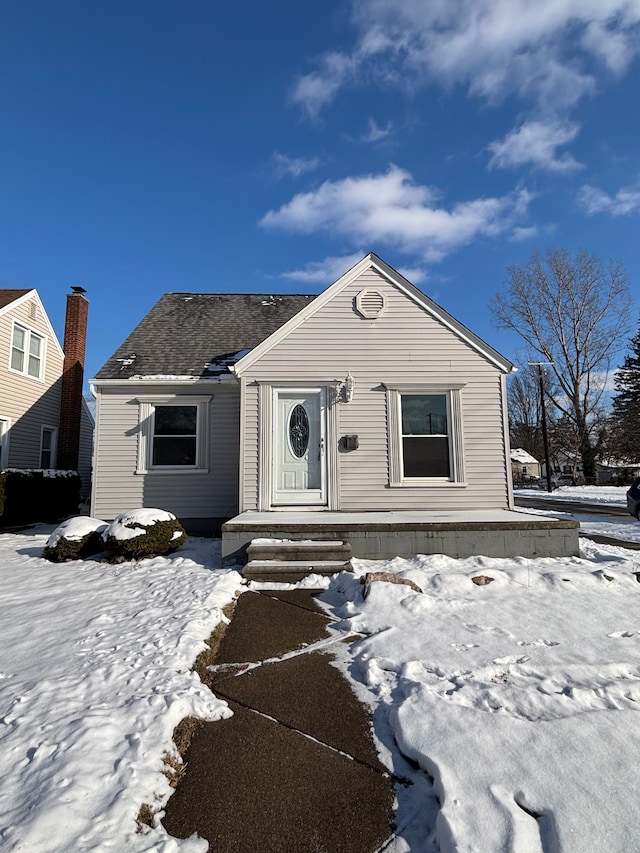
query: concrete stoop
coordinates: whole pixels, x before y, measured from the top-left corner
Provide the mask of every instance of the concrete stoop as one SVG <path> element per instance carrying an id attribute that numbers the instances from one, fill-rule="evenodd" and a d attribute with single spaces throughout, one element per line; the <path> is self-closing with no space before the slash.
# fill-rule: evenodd
<path id="1" fill-rule="evenodd" d="M 296 582 L 310 574 L 332 575 L 341 571 L 351 571 L 352 548 L 348 542 L 330 540 L 253 539 L 247 549 L 248 562 L 243 570 L 243 576 L 249 579 L 274 582 Z"/>

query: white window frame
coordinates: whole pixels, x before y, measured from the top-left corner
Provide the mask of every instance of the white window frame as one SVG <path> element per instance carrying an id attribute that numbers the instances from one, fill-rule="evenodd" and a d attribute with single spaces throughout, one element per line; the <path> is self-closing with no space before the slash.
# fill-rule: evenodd
<path id="1" fill-rule="evenodd" d="M 464 445 L 462 423 L 461 391 L 465 383 L 440 385 L 436 384 L 423 385 L 411 385 L 395 384 L 391 386 L 386 385 L 389 431 L 389 479 L 391 487 L 434 487 L 465 486 L 464 457 Z M 401 397 L 406 394 L 417 395 L 445 395 L 447 402 L 447 421 L 450 477 L 405 477 L 403 467 L 403 454 Z"/>
<path id="2" fill-rule="evenodd" d="M 11 421 L 8 417 L 0 416 L 0 469 L 7 468 L 9 460 L 9 446 Z"/>
<path id="3" fill-rule="evenodd" d="M 206 474 L 209 470 L 209 413 L 211 396 L 172 395 L 166 396 L 138 397 L 140 425 L 136 474 Z M 153 465 L 154 413 L 156 406 L 197 406 L 196 431 L 196 460 L 194 465 Z"/>
<path id="4" fill-rule="evenodd" d="M 11 341 L 9 351 L 9 361 L 8 368 L 10 372 L 41 382 L 44 381 L 45 372 L 47 341 L 46 335 L 21 321 L 13 320 L 11 335 Z M 28 372 L 30 343 L 32 337 L 36 337 L 40 339 L 41 343 L 41 349 L 39 357 L 39 374 L 36 376 Z M 15 334 L 18 327 L 25 333 L 25 347 L 23 351 L 23 369 L 20 370 L 12 366 L 13 356 L 14 350 L 18 349 L 15 344 Z"/>
<path id="5" fill-rule="evenodd" d="M 39 468 L 46 470 L 52 470 L 56 469 L 57 461 L 58 429 L 56 426 L 48 424 L 41 424 L 40 441 Z M 51 435 L 51 445 L 49 453 L 51 454 L 50 465 L 46 466 L 42 466 L 43 442 L 45 431 L 49 432 Z"/>

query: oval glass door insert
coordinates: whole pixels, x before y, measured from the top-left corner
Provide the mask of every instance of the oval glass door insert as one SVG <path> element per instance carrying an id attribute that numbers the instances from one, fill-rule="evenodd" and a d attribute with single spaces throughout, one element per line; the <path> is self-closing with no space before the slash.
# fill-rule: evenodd
<path id="1" fill-rule="evenodd" d="M 309 421 L 307 413 L 304 407 L 300 404 L 296 404 L 291 412 L 289 420 L 289 439 L 292 452 L 297 458 L 302 458 L 305 454 L 308 448 L 309 440 Z"/>

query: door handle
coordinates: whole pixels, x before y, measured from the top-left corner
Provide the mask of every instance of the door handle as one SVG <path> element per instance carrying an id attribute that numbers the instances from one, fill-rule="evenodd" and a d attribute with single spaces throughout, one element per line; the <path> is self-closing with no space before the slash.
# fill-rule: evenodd
<path id="1" fill-rule="evenodd" d="M 318 459 L 320 460 L 322 456 L 324 453 L 324 437 L 321 437 L 320 440 L 319 444 L 319 448 Z"/>

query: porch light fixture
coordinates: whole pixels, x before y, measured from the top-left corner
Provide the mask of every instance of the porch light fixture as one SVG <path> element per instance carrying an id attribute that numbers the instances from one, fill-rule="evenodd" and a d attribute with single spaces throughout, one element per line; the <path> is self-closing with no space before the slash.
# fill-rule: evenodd
<path id="1" fill-rule="evenodd" d="M 338 394 L 341 396 L 344 403 L 350 403 L 353 399 L 353 395 L 356 385 L 355 377 L 351 375 L 351 371 L 348 372 L 343 382 L 338 382 L 337 389 Z"/>
<path id="2" fill-rule="evenodd" d="M 354 391 L 355 387 L 355 379 L 349 371 L 343 384 L 344 398 L 346 403 L 350 403 L 353 398 Z"/>

